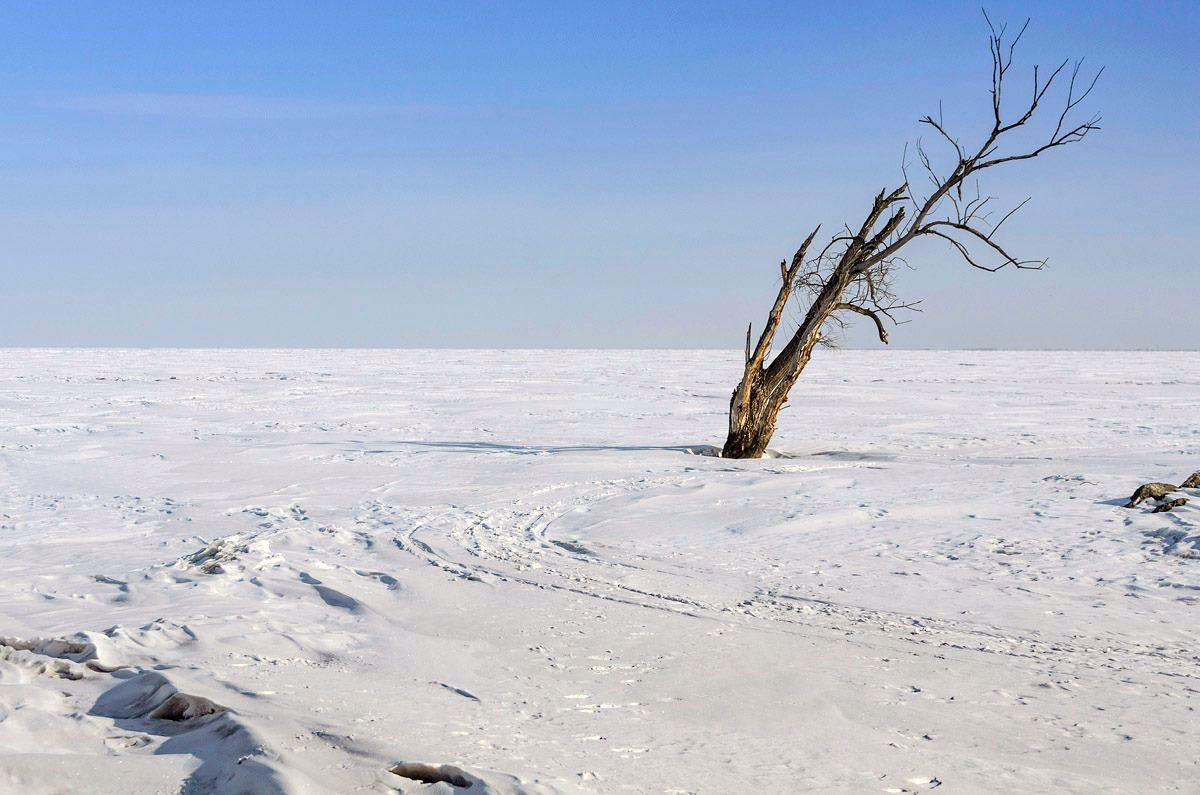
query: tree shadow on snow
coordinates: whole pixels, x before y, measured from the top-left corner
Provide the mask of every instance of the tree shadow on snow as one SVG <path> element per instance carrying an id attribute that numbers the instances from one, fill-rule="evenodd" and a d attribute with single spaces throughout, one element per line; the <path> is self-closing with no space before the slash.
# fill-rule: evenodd
<path id="1" fill-rule="evenodd" d="M 346 442 L 310 442 L 315 445 L 343 446 L 343 452 L 354 452 L 366 455 L 393 455 L 405 448 L 416 448 L 418 452 L 485 453 L 516 455 L 550 455 L 568 453 L 641 452 L 669 452 L 721 459 L 721 447 L 709 444 L 675 445 L 598 444 L 548 445 L 520 444 L 470 440 L 405 440 L 362 442 L 351 440 L 352 449 L 345 449 Z M 889 452 L 865 450 L 783 450 L 768 447 L 761 459 L 726 459 L 731 462 L 747 464 L 756 460 L 763 461 L 773 459 L 798 460 L 818 458 L 848 462 L 883 462 L 896 460 L 897 455 Z"/>
<path id="2" fill-rule="evenodd" d="M 687 454 L 719 457 L 721 448 L 711 445 L 532 445 L 513 444 L 485 441 L 429 441 L 400 440 L 389 443 L 397 446 L 435 449 L 451 452 L 481 452 L 504 453 L 520 455 L 541 455 L 576 452 L 628 452 L 661 451 L 678 452 Z M 396 451 L 388 449 L 366 449 L 361 452 L 368 454 L 386 454 Z"/>

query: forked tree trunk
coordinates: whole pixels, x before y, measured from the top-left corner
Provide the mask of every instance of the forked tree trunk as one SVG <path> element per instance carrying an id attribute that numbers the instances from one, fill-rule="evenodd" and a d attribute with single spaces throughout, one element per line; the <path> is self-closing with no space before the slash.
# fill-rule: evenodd
<path id="1" fill-rule="evenodd" d="M 826 316 L 808 318 L 785 348 L 768 367 L 763 367 L 760 358 L 756 361 L 754 352 L 748 356 L 742 379 L 731 397 L 728 434 L 722 450 L 722 456 L 728 458 L 759 458 L 764 454 L 775 431 L 777 418 L 785 403 L 791 388 L 808 362 L 813 348 L 820 339 L 820 329 Z M 763 334 L 768 348 L 779 319 L 774 314 Z M 781 290 L 780 310 L 790 291 L 789 286 Z M 803 248 L 796 256 L 803 258 Z M 815 303 L 813 309 L 820 313 Z M 785 285 L 790 284 L 785 276 Z"/>
<path id="2" fill-rule="evenodd" d="M 860 233 L 859 243 L 851 245 L 851 256 L 844 258 L 829 276 L 811 304 L 804 319 L 789 341 L 768 365 L 763 366 L 800 270 L 805 266 L 808 249 L 820 228 L 811 233 L 794 256 L 791 266 L 781 263 L 781 285 L 767 322 L 756 346 L 751 349 L 751 328 L 747 329 L 745 363 L 742 378 L 731 397 L 728 434 L 722 450 L 722 458 L 759 458 L 765 453 L 776 426 L 777 417 L 787 400 L 790 390 L 809 361 L 813 350 L 821 338 L 822 329 L 835 311 L 852 308 L 842 302 L 843 294 L 854 279 L 861 275 L 855 269 L 857 252 L 867 240 L 865 234 Z M 872 228 L 882 213 L 899 196 L 897 192 L 887 196 L 880 193 L 864 226 L 864 233 Z M 902 211 L 887 222 L 886 229 L 892 230 L 903 216 Z M 880 326 L 882 339 L 887 340 Z"/>

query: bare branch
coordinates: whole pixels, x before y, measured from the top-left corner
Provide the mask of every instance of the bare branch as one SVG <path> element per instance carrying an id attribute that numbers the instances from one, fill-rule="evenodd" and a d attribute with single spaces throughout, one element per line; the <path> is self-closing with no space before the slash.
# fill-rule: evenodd
<path id="1" fill-rule="evenodd" d="M 1010 217 L 1022 208 L 1026 204 L 1030 201 L 1032 197 L 1027 197 L 1003 216 L 999 222 L 993 226 L 991 231 L 988 236 L 989 238 L 996 233 L 1003 224 Z"/>
<path id="2" fill-rule="evenodd" d="M 838 303 L 835 308 L 837 310 L 846 310 L 871 318 L 875 323 L 880 341 L 887 345 L 888 342 L 888 334 L 883 322 L 879 315 L 872 311 L 864 307 L 853 304 L 845 303 Z"/>
<path id="3" fill-rule="evenodd" d="M 1014 257 L 987 235 L 969 225 L 946 221 L 939 221 L 928 224 L 922 234 L 931 234 L 946 239 L 953 243 L 969 264 L 974 267 L 993 272 L 1000 270 L 1009 264 L 1017 268 L 1035 270 L 1042 269 L 1046 264 L 1047 260 L 1019 260 Z M 994 267 L 987 267 L 979 264 L 970 257 L 966 250 L 966 246 L 956 239 L 932 228 L 940 226 L 948 227 L 966 232 L 981 241 L 989 248 L 1003 258 L 1003 262 L 999 265 Z"/>

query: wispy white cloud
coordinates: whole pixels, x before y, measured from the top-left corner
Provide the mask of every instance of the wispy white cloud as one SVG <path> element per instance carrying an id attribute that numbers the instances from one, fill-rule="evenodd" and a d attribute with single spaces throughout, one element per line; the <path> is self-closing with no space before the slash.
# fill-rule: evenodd
<path id="1" fill-rule="evenodd" d="M 48 109 L 115 115 L 221 120 L 230 119 L 290 121 L 332 119 L 347 117 L 378 117 L 427 114 L 446 110 L 433 105 L 395 104 L 271 97 L 230 94 L 121 93 L 80 96 L 39 102 L 37 106 Z"/>

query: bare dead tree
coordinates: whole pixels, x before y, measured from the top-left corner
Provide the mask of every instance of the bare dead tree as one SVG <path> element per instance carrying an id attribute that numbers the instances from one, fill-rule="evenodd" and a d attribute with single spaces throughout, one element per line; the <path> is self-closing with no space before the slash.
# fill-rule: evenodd
<path id="1" fill-rule="evenodd" d="M 920 140 L 913 149 L 916 164 L 910 162 L 907 145 L 901 167 L 903 182 L 898 188 L 881 190 L 856 230 L 847 225 L 816 253 L 809 253 L 820 229 L 813 229 L 790 261 L 780 262 L 780 287 L 757 343 L 752 346 L 751 328 L 747 329 L 743 375 L 731 397 L 728 434 L 721 455 L 732 458 L 753 458 L 762 456 L 775 430 L 778 415 L 817 344 L 829 344 L 831 332 L 856 316 L 871 319 L 882 343 L 888 343 L 888 323 L 897 323 L 896 313 L 917 310 L 918 303 L 898 300 L 893 289 L 897 270 L 908 264 L 901 255 L 913 240 L 925 238 L 942 240 L 971 267 L 993 272 L 1006 268 L 1041 269 L 1047 261 L 1022 259 L 1010 253 L 995 237 L 1005 222 L 1029 200 L 1022 201 L 993 222 L 995 197 L 979 193 L 978 175 L 1006 163 L 1033 159 L 1052 149 L 1081 141 L 1099 126 L 1099 115 L 1082 122 L 1072 120 L 1078 107 L 1091 93 L 1103 69 L 1088 79 L 1081 77 L 1082 61 L 1064 61 L 1047 74 L 1034 65 L 1030 97 L 1015 113 L 1004 106 L 1015 49 L 1030 22 L 1009 39 L 1006 26 L 996 27 L 986 15 L 991 57 L 991 128 L 978 146 L 968 147 L 948 130 L 941 113 L 920 118 L 949 154 L 948 170 L 940 170 Z M 1053 129 L 1025 148 L 1010 148 L 1013 133 L 1044 117 L 1040 112 L 1053 87 L 1066 85 Z M 788 303 L 794 296 L 807 306 L 802 319 L 789 340 L 768 363 L 768 357 Z M 929 183 L 924 192 L 915 186 L 907 173 L 918 165 Z"/>

